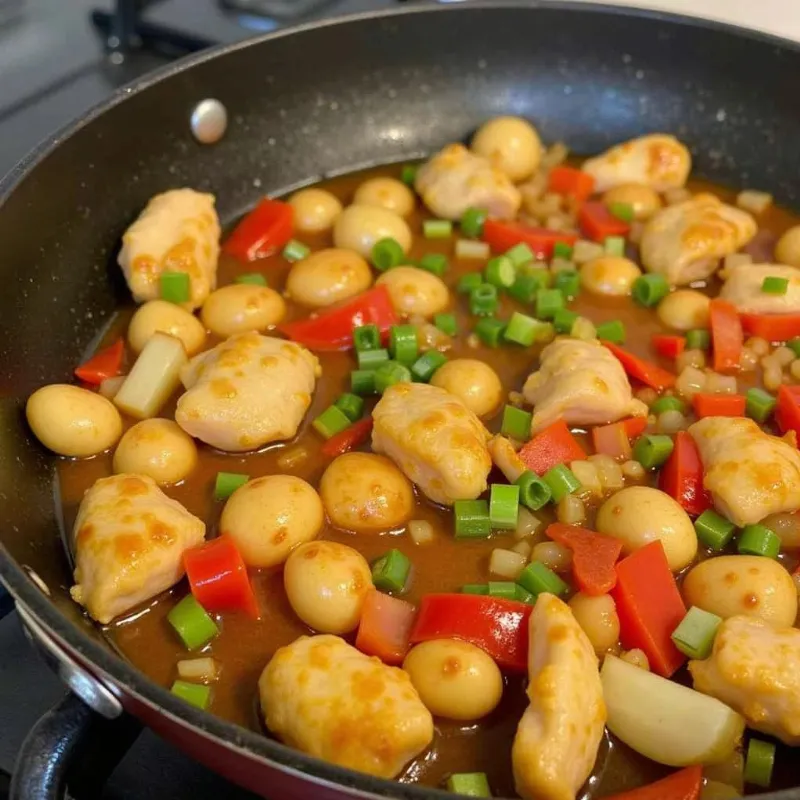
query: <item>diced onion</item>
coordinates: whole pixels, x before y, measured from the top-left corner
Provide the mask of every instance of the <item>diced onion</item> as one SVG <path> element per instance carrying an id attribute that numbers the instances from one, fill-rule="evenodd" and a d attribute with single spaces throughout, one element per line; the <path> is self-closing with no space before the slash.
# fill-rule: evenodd
<path id="1" fill-rule="evenodd" d="M 735 800 L 742 797 L 741 792 L 731 785 L 716 781 L 707 779 L 700 792 L 699 800 Z"/>
<path id="2" fill-rule="evenodd" d="M 492 552 L 490 557 L 489 568 L 490 573 L 495 576 L 515 582 L 527 563 L 527 559 L 519 553 L 509 550 L 499 548 L 495 548 Z"/>
<path id="3" fill-rule="evenodd" d="M 636 391 L 635 396 L 647 405 L 650 406 L 658 399 L 658 394 L 652 387 L 643 387 Z"/>
<path id="4" fill-rule="evenodd" d="M 586 512 L 584 502 L 578 497 L 571 494 L 567 494 L 558 502 L 557 509 L 557 516 L 559 521 L 565 524 L 576 524 L 584 521 L 586 517 Z"/>
<path id="5" fill-rule="evenodd" d="M 679 410 L 668 410 L 659 415 L 657 422 L 657 429 L 658 433 L 667 434 L 673 434 L 686 429 L 687 425 L 687 419 Z"/>
<path id="6" fill-rule="evenodd" d="M 601 497 L 603 493 L 603 489 L 596 465 L 586 460 L 571 461 L 570 468 L 586 493 L 592 496 Z"/>
<path id="7" fill-rule="evenodd" d="M 616 491 L 624 487 L 624 479 L 620 465 L 610 456 L 603 454 L 593 454 L 587 459 L 596 466 L 601 485 L 604 491 Z"/>
<path id="8" fill-rule="evenodd" d="M 523 540 L 516 543 L 511 549 L 512 551 L 521 555 L 527 560 L 529 560 L 531 554 L 532 546 L 527 540 Z M 800 580 L 800 576 L 798 576 L 798 580 Z"/>
<path id="9" fill-rule="evenodd" d="M 743 190 L 737 196 L 736 201 L 736 205 L 740 208 L 754 214 L 762 214 L 773 204 L 773 198 L 771 194 L 765 192 L 753 190 Z"/>
<path id="10" fill-rule="evenodd" d="M 456 257 L 462 259 L 488 259 L 490 255 L 490 247 L 488 243 L 482 241 L 462 239 L 456 240 L 455 251 Z"/>
<path id="11" fill-rule="evenodd" d="M 109 399 L 113 399 L 116 395 L 122 385 L 125 381 L 127 376 L 115 376 L 103 380 L 99 388 L 99 393 L 103 396 Z"/>
<path id="12" fill-rule="evenodd" d="M 634 649 L 623 651 L 620 655 L 621 660 L 645 670 L 649 672 L 649 661 L 647 656 L 642 649 L 635 648 Z"/>
<path id="13" fill-rule="evenodd" d="M 283 470 L 288 470 L 296 468 L 306 460 L 309 455 L 307 449 L 302 446 L 295 446 L 283 451 L 277 460 L 277 465 Z"/>
<path id="14" fill-rule="evenodd" d="M 623 463 L 621 468 L 624 477 L 639 481 L 645 477 L 645 470 L 641 463 L 634 460 L 630 460 Z"/>
<path id="15" fill-rule="evenodd" d="M 706 358 L 704 352 L 698 349 L 683 351 L 675 360 L 675 370 L 679 373 L 688 367 L 692 367 L 700 369 L 706 366 Z"/>
<path id="16" fill-rule="evenodd" d="M 542 526 L 543 522 L 525 507 L 520 506 L 518 512 L 518 519 L 516 528 L 514 534 L 514 539 L 523 539 L 529 536 L 536 534 Z"/>
<path id="17" fill-rule="evenodd" d="M 408 524 L 407 528 L 408 532 L 415 544 L 419 545 L 431 543 L 435 537 L 433 525 L 428 520 L 411 520 Z"/>
<path id="18" fill-rule="evenodd" d="M 680 374 L 676 383 L 676 389 L 680 394 L 690 398 L 696 393 L 705 391 L 706 377 L 705 373 L 694 367 L 686 367 Z"/>
<path id="19" fill-rule="evenodd" d="M 709 765 L 705 766 L 703 770 L 704 777 L 709 781 L 725 784 L 738 790 L 738 796 L 742 796 L 744 789 L 744 765 L 745 761 L 743 753 L 737 750 L 732 753 L 730 757 L 717 764 Z"/>
<path id="20" fill-rule="evenodd" d="M 604 255 L 605 251 L 603 246 L 597 243 L 585 240 L 580 240 L 575 243 L 573 250 L 572 259 L 576 264 L 582 264 Z"/>
<path id="21" fill-rule="evenodd" d="M 533 548 L 531 555 L 531 561 L 537 561 L 542 563 L 553 571 L 563 573 L 570 569 L 572 562 L 572 551 L 555 542 L 549 541 L 537 543 Z"/>
<path id="22" fill-rule="evenodd" d="M 737 380 L 735 376 L 722 375 L 714 372 L 709 372 L 706 377 L 705 392 L 717 394 L 737 394 Z"/>
<path id="23" fill-rule="evenodd" d="M 181 679 L 192 681 L 198 681 L 206 683 L 214 681 L 218 677 L 219 671 L 218 665 L 214 659 L 209 657 L 182 660 L 177 663 L 177 668 L 178 674 Z"/>

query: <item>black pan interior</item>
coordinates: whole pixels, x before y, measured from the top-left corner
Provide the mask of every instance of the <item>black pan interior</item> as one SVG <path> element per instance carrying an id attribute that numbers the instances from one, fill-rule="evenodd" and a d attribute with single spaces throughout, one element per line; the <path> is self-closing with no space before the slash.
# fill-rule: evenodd
<path id="1" fill-rule="evenodd" d="M 27 435 L 21 411 L 25 396 L 44 383 L 68 380 L 73 366 L 109 318 L 125 290 L 113 261 L 120 234 L 152 194 L 181 184 L 215 192 L 222 219 L 230 219 L 261 195 L 363 165 L 422 154 L 466 134 L 487 118 L 507 112 L 534 119 L 545 141 L 563 140 L 575 151 L 589 153 L 650 130 L 673 132 L 691 146 L 698 174 L 719 182 L 771 191 L 781 203 L 800 207 L 800 116 L 797 88 L 800 48 L 765 36 L 737 34 L 721 26 L 655 14 L 556 3 L 544 7 L 496 2 L 356 18 L 269 37 L 197 57 L 123 91 L 86 119 L 43 146 L 0 185 L 0 511 L 0 575 L 48 625 L 110 673 L 178 715 L 284 763 L 389 796 L 422 795 L 324 766 L 257 737 L 191 712 L 113 657 L 67 598 L 69 575 L 59 538 L 50 457 Z M 225 140 L 214 146 L 200 146 L 190 137 L 188 122 L 193 105 L 205 97 L 218 97 L 228 108 L 230 123 Z M 34 568 L 50 587 L 53 603 L 47 601 L 17 567 Z"/>

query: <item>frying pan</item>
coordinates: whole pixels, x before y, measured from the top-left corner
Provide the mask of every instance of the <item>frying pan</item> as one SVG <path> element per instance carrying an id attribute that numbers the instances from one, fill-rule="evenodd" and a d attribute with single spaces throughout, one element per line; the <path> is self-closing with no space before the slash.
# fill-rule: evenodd
<path id="1" fill-rule="evenodd" d="M 698 174 L 727 184 L 769 189 L 780 203 L 800 206 L 800 114 L 797 90 L 800 48 L 788 42 L 720 25 L 655 13 L 583 5 L 494 2 L 365 15 L 300 28 L 200 54 L 131 85 L 35 150 L 0 185 L 0 508 L 0 575 L 15 597 L 24 620 L 79 695 L 109 717 L 124 709 L 216 770 L 245 787 L 284 800 L 345 798 L 445 798 L 443 792 L 378 780 L 323 763 L 261 736 L 190 708 L 121 660 L 68 597 L 70 575 L 62 544 L 53 459 L 30 436 L 21 413 L 25 396 L 42 384 L 65 380 L 126 293 L 113 259 L 122 233 L 153 193 L 184 185 L 215 192 L 222 219 L 231 219 L 262 195 L 370 164 L 419 156 L 466 134 L 488 118 L 506 112 L 534 119 L 545 141 L 564 140 L 577 152 L 590 153 L 647 131 L 672 131 L 691 146 Z M 209 96 L 222 101 L 230 123 L 223 139 L 210 147 L 193 140 L 188 124 L 193 107 Z M 800 800 L 800 788 L 770 795 L 771 800 Z"/>

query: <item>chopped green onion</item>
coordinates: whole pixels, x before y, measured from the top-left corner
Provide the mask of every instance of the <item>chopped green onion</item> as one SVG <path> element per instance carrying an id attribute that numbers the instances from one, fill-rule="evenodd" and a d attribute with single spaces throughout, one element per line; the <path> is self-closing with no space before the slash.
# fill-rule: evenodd
<path id="1" fill-rule="evenodd" d="M 750 737 L 744 768 L 744 782 L 766 788 L 770 787 L 776 752 L 776 748 L 774 744 Z"/>
<path id="2" fill-rule="evenodd" d="M 423 223 L 423 236 L 428 239 L 448 238 L 452 233 L 453 226 L 451 221 L 436 219 L 434 220 L 425 220 Z"/>
<path id="3" fill-rule="evenodd" d="M 250 480 L 249 475 L 236 473 L 224 472 L 218 472 L 215 481 L 214 495 L 216 500 L 222 500 L 228 498 L 236 490 Z"/>
<path id="4" fill-rule="evenodd" d="M 455 538 L 485 538 L 491 534 L 491 525 L 489 513 L 489 506 L 487 500 L 456 500 L 454 504 Z"/>
<path id="5" fill-rule="evenodd" d="M 487 595 L 489 592 L 488 584 L 466 584 L 461 587 L 460 592 L 462 593 L 480 595 Z"/>
<path id="6" fill-rule="evenodd" d="M 337 407 L 346 415 L 351 422 L 355 422 L 360 419 L 363 413 L 364 406 L 364 402 L 363 398 L 355 394 L 349 393 L 344 393 L 338 397 L 334 404 Z"/>
<path id="7" fill-rule="evenodd" d="M 625 250 L 625 239 L 620 236 L 607 236 L 604 241 L 604 249 L 606 254 L 610 256 L 623 257 Z"/>
<path id="8" fill-rule="evenodd" d="M 518 274 L 513 284 L 507 288 L 507 293 L 516 300 L 522 303 L 534 303 L 538 290 L 549 287 L 550 281 L 550 273 L 546 270 L 541 268 L 522 275 Z"/>
<path id="9" fill-rule="evenodd" d="M 633 449 L 633 457 L 637 461 L 646 469 L 656 469 L 666 462 L 674 447 L 674 442 L 670 436 L 658 434 L 643 434 L 636 442 Z"/>
<path id="10" fill-rule="evenodd" d="M 541 562 L 533 561 L 525 567 L 518 578 L 517 583 L 532 594 L 536 596 L 545 591 L 561 597 L 568 592 L 569 586 L 554 572 Z"/>
<path id="11" fill-rule="evenodd" d="M 678 650 L 691 658 L 702 660 L 710 655 L 717 630 L 722 622 L 722 618 L 693 605 L 672 634 L 671 638 Z"/>
<path id="12" fill-rule="evenodd" d="M 509 341 L 525 346 L 530 346 L 544 330 L 549 327 L 549 323 L 545 323 L 519 312 L 514 312 L 511 317 L 504 333 L 504 338 Z"/>
<path id="13" fill-rule="evenodd" d="M 547 471 L 541 478 L 550 489 L 553 502 L 557 503 L 564 497 L 577 491 L 581 486 L 580 482 L 568 467 L 563 464 L 559 464 Z"/>
<path id="14" fill-rule="evenodd" d="M 380 366 L 375 372 L 375 388 L 377 393 L 382 394 L 386 389 L 395 384 L 400 383 L 406 383 L 412 380 L 410 371 L 405 365 L 392 361 L 388 361 Z"/>
<path id="15" fill-rule="evenodd" d="M 412 376 L 415 380 L 426 383 L 430 381 L 434 374 L 447 360 L 446 356 L 439 351 L 435 350 L 430 350 L 418 358 L 410 368 Z"/>
<path id="16" fill-rule="evenodd" d="M 376 370 L 381 364 L 386 363 L 389 359 L 389 354 L 388 350 L 383 348 L 375 350 L 361 350 L 357 352 L 357 356 L 358 366 L 360 370 Z"/>
<path id="17" fill-rule="evenodd" d="M 454 773 L 448 779 L 446 785 L 447 790 L 455 794 L 463 795 L 473 797 L 479 797 L 490 798 L 491 796 L 487 776 L 483 773 Z"/>
<path id="18" fill-rule="evenodd" d="M 518 268 L 535 260 L 534 254 L 526 243 L 522 242 L 507 250 L 505 255 L 511 262 L 514 267 Z"/>
<path id="19" fill-rule="evenodd" d="M 296 240 L 292 239 L 284 247 L 282 253 L 283 257 L 288 261 L 292 263 L 296 262 L 305 258 L 311 253 L 310 248 L 304 244 Z"/>
<path id="20" fill-rule="evenodd" d="M 343 411 L 338 406 L 330 406 L 312 421 L 312 425 L 317 432 L 326 439 L 328 439 L 346 429 L 351 425 L 351 421 Z"/>
<path id="21" fill-rule="evenodd" d="M 567 309 L 559 309 L 554 316 L 553 321 L 555 329 L 558 333 L 565 334 L 570 334 L 575 323 L 579 316 L 578 314 Z"/>
<path id="22" fill-rule="evenodd" d="M 561 291 L 567 299 L 574 299 L 580 292 L 580 276 L 577 271 L 567 270 L 563 270 L 556 273 L 553 282 L 553 287 Z"/>
<path id="23" fill-rule="evenodd" d="M 460 278 L 457 284 L 456 289 L 458 293 L 469 294 L 483 284 L 483 278 L 481 273 L 476 272 L 474 273 L 467 273 Z"/>
<path id="24" fill-rule="evenodd" d="M 390 329 L 390 334 L 389 351 L 393 359 L 402 364 L 408 365 L 412 363 L 417 359 L 419 351 L 417 339 L 417 332 L 415 326 L 408 324 L 403 325 L 393 325 Z"/>
<path id="25" fill-rule="evenodd" d="M 181 680 L 176 680 L 171 687 L 171 693 L 188 703 L 204 711 L 208 707 L 211 696 L 211 687 L 206 685 L 193 683 Z"/>
<path id="26" fill-rule="evenodd" d="M 477 208 L 468 208 L 462 215 L 460 222 L 461 231 L 467 236 L 474 238 L 480 237 L 483 232 L 483 226 L 488 216 L 485 210 Z"/>
<path id="27" fill-rule="evenodd" d="M 401 264 L 405 258 L 405 254 L 402 246 L 393 238 L 387 237 L 379 240 L 374 244 L 371 253 L 371 263 L 380 271 L 385 271 Z"/>
<path id="28" fill-rule="evenodd" d="M 381 334 L 379 328 L 374 323 L 360 326 L 354 328 L 353 333 L 353 339 L 354 347 L 358 352 L 370 350 L 377 350 L 381 348 Z"/>
<path id="29" fill-rule="evenodd" d="M 491 251 L 490 246 L 485 242 L 473 239 L 458 239 L 455 245 L 454 252 L 457 259 L 485 260 L 489 258 Z"/>
<path id="30" fill-rule="evenodd" d="M 491 258 L 487 263 L 484 275 L 486 282 L 497 287 L 507 288 L 512 286 L 516 278 L 516 270 L 514 265 L 509 257 L 504 255 Z"/>
<path id="31" fill-rule="evenodd" d="M 497 347 L 501 342 L 506 325 L 504 321 L 491 317 L 480 319 L 475 327 L 474 332 L 483 343 L 491 347 Z"/>
<path id="32" fill-rule="evenodd" d="M 795 337 L 786 343 L 788 347 L 792 350 L 796 357 L 800 357 L 800 337 Z"/>
<path id="33" fill-rule="evenodd" d="M 557 311 L 564 308 L 565 302 L 563 293 L 557 289 L 541 289 L 537 291 L 536 300 L 536 315 L 539 319 L 546 320 L 552 319 Z"/>
<path id="34" fill-rule="evenodd" d="M 687 332 L 686 337 L 686 348 L 692 350 L 707 350 L 710 348 L 711 342 L 710 332 L 708 330 L 700 329 L 695 329 Z"/>
<path id="35" fill-rule="evenodd" d="M 409 186 L 413 186 L 416 176 L 418 170 L 418 166 L 413 164 L 406 164 L 402 166 L 401 177 L 402 182 Z"/>
<path id="36" fill-rule="evenodd" d="M 245 284 L 263 286 L 267 286 L 268 283 L 264 275 L 260 273 L 249 273 L 240 275 L 235 278 L 235 283 L 240 284 Z"/>
<path id="37" fill-rule="evenodd" d="M 556 257 L 566 259 L 571 259 L 573 254 L 573 247 L 567 243 L 562 241 L 560 241 L 555 243 L 553 250 L 553 255 Z"/>
<path id="38" fill-rule="evenodd" d="M 515 584 L 515 596 L 512 598 L 518 602 L 522 602 L 531 605 L 533 605 L 536 599 L 534 595 L 518 584 Z"/>
<path id="39" fill-rule="evenodd" d="M 517 584 L 511 581 L 488 581 L 488 595 L 494 597 L 511 600 L 515 600 L 517 592 L 516 591 Z"/>
<path id="40" fill-rule="evenodd" d="M 448 266 L 447 258 L 444 254 L 438 253 L 427 253 L 418 261 L 418 267 L 441 278 L 447 270 Z"/>
<path id="41" fill-rule="evenodd" d="M 635 280 L 632 287 L 632 295 L 634 300 L 644 307 L 653 307 L 663 298 L 669 293 L 669 285 L 666 279 L 662 275 L 653 273 L 653 274 L 642 275 Z"/>
<path id="42" fill-rule="evenodd" d="M 551 499 L 552 493 L 549 485 L 543 481 L 540 477 L 530 470 L 525 470 L 514 483 L 520 488 L 520 502 L 527 507 L 534 511 L 538 510 L 545 506 Z"/>
<path id="43" fill-rule="evenodd" d="M 490 499 L 489 504 L 491 525 L 493 529 L 513 530 L 517 527 L 519 506 L 519 487 L 515 485 L 501 484 L 492 484 L 490 488 Z"/>
<path id="44" fill-rule="evenodd" d="M 350 373 L 351 383 L 351 391 L 356 394 L 360 395 L 375 394 L 375 374 L 374 370 L 355 370 Z"/>
<path id="45" fill-rule="evenodd" d="M 764 278 L 762 283 L 761 290 L 764 293 L 783 295 L 787 293 L 789 284 L 789 279 L 780 277 L 770 276 Z"/>
<path id="46" fill-rule="evenodd" d="M 698 516 L 694 524 L 698 540 L 712 550 L 718 552 L 724 549 L 732 537 L 735 530 L 734 524 L 712 510 L 708 509 Z"/>
<path id="47" fill-rule="evenodd" d="M 392 549 L 385 555 L 376 560 L 372 566 L 372 578 L 375 588 L 381 591 L 389 593 L 401 593 L 405 590 L 411 569 L 411 562 L 405 554 L 396 549 Z"/>
<path id="48" fill-rule="evenodd" d="M 737 543 L 737 551 L 741 554 L 763 556 L 775 559 L 779 555 L 781 547 L 781 539 L 771 530 L 763 525 L 756 524 L 745 526 L 742 530 Z"/>
<path id="49" fill-rule="evenodd" d="M 444 333 L 450 336 L 455 336 L 458 330 L 457 321 L 455 315 L 450 313 L 443 313 L 435 315 L 433 320 L 435 327 Z"/>
<path id="50" fill-rule="evenodd" d="M 650 408 L 650 411 L 655 415 L 659 415 L 664 412 L 669 411 L 677 411 L 684 413 L 686 409 L 685 405 L 679 398 L 672 396 L 664 396 L 657 399 Z"/>
<path id="51" fill-rule="evenodd" d="M 497 287 L 491 284 L 483 283 L 470 292 L 470 313 L 477 316 L 490 316 L 496 312 L 498 307 L 498 294 Z"/>
<path id="52" fill-rule="evenodd" d="M 176 304 L 186 303 L 190 300 L 191 292 L 191 280 L 189 274 L 182 272 L 166 271 L 161 273 L 159 278 L 160 296 L 163 300 Z"/>
<path id="53" fill-rule="evenodd" d="M 598 324 L 596 328 L 596 334 L 598 339 L 608 341 L 617 344 L 625 343 L 626 333 L 624 325 L 619 319 Z"/>
<path id="54" fill-rule="evenodd" d="M 764 423 L 772 413 L 776 405 L 776 400 L 774 396 L 759 388 L 753 387 L 746 392 L 746 414 L 757 422 Z"/>
<path id="55" fill-rule="evenodd" d="M 179 635 L 183 643 L 188 650 L 195 650 L 205 645 L 219 633 L 219 628 L 216 623 L 199 603 L 192 594 L 188 594 L 170 610 L 166 619 Z"/>
<path id="56" fill-rule="evenodd" d="M 628 223 L 632 222 L 634 218 L 634 208 L 630 203 L 615 202 L 609 205 L 608 209 L 612 215 L 625 222 Z"/>
<path id="57" fill-rule="evenodd" d="M 501 428 L 501 434 L 521 442 L 527 441 L 530 437 L 532 414 L 522 409 L 509 405 L 504 406 Z"/>

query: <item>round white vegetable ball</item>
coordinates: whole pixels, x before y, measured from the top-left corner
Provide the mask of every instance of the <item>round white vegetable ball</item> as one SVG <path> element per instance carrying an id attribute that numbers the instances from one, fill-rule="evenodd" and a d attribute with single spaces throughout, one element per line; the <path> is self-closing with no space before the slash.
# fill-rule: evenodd
<path id="1" fill-rule="evenodd" d="M 514 182 L 519 182 L 531 176 L 540 164 L 542 156 L 542 145 L 536 129 L 526 120 L 516 117 L 499 117 L 488 121 L 481 126 L 472 139 L 471 148 L 475 153 L 488 159 Z"/>
<path id="2" fill-rule="evenodd" d="M 289 204 L 292 208 L 294 225 L 297 230 L 312 233 L 319 233 L 331 229 L 342 210 L 342 204 L 333 194 L 325 190 L 317 188 L 307 188 L 294 193 L 289 199 Z"/>
<path id="3" fill-rule="evenodd" d="M 393 307 L 400 316 L 407 317 L 418 316 L 428 318 L 446 309 L 450 303 L 450 295 L 447 287 L 439 277 L 419 268 L 410 266 L 399 266 L 389 270 L 378 278 L 375 285 L 386 285 Z"/>
<path id="4" fill-rule="evenodd" d="M 337 248 L 329 248 L 318 251 L 295 263 L 290 270 L 286 284 L 286 289 L 290 297 L 299 303 L 312 308 L 322 308 L 355 296 L 369 288 L 372 283 L 372 272 L 368 263 L 362 256 L 352 250 Z"/>
<path id="5" fill-rule="evenodd" d="M 474 359 L 465 359 L 449 360 L 436 371 L 430 381 L 432 385 L 440 387 L 460 398 L 471 411 L 481 417 L 488 416 L 498 409 L 502 400 L 503 386 L 496 372 L 485 362 Z"/>
<path id="6" fill-rule="evenodd" d="M 212 292 L 204 302 L 201 313 L 201 318 L 206 327 L 214 334 L 222 338 L 227 338 L 235 334 L 253 331 L 262 332 L 277 325 L 284 318 L 286 307 L 283 298 L 279 293 L 269 287 L 252 284 L 241 283 L 228 285 Z"/>
<path id="7" fill-rule="evenodd" d="M 134 314 L 129 324 L 127 338 L 132 349 L 137 353 L 141 352 L 149 339 L 157 332 L 163 332 L 181 340 L 188 355 L 192 356 L 202 349 L 206 339 L 206 332 L 203 325 L 193 314 L 175 304 L 162 300 L 151 300 L 140 306 Z"/>
<path id="8" fill-rule="evenodd" d="M 402 217 L 409 215 L 415 208 L 415 197 L 413 192 L 402 182 L 393 178 L 385 177 L 376 177 L 364 181 L 358 188 L 355 193 L 353 202 L 356 204 L 381 207 L 395 213 Z"/>
<path id="9" fill-rule="evenodd" d="M 138 422 L 125 433 L 120 441 L 114 454 L 113 467 L 115 473 L 128 473 L 148 476 L 161 485 L 175 484 L 185 479 L 194 469 L 197 464 L 198 454 L 194 440 L 179 427 L 175 421 L 159 418 L 153 418 Z"/>
<path id="10" fill-rule="evenodd" d="M 412 241 L 412 236 L 409 226 L 398 214 L 381 207 L 357 204 L 346 207 L 338 218 L 334 227 L 333 238 L 336 247 L 354 250 L 368 260 L 375 244 L 383 238 L 395 238 L 405 254 L 409 251 Z"/>

